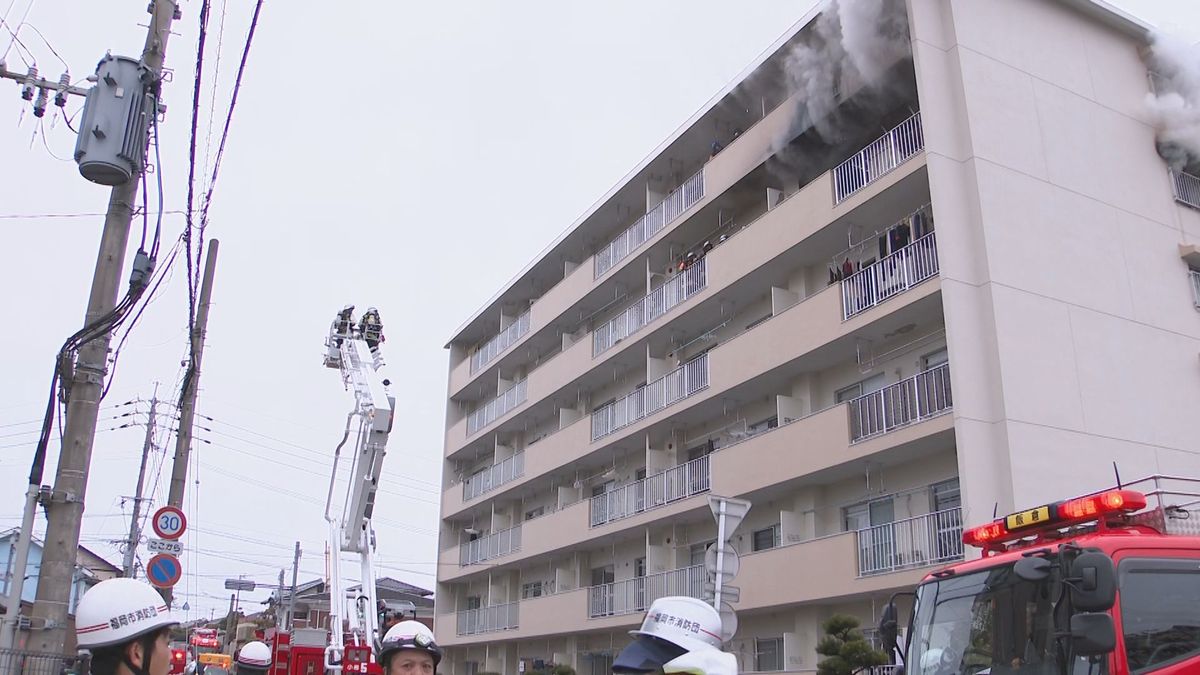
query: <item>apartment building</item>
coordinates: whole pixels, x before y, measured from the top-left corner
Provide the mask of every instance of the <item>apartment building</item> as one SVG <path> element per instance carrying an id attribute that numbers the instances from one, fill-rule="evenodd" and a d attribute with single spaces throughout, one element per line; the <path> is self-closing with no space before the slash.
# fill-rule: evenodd
<path id="1" fill-rule="evenodd" d="M 1111 485 L 1114 462 L 1125 478 L 1155 472 L 1200 475 L 1200 447 L 1191 418 L 1200 407 L 1200 175 L 1196 164 L 1164 162 L 1146 97 L 1173 84 L 1151 76 L 1148 28 L 1101 2 L 1086 0 L 896 0 L 868 19 L 876 42 L 860 53 L 840 44 L 836 26 L 856 20 L 828 4 L 804 18 L 468 320 L 451 338 L 435 631 L 450 675 L 527 672 L 560 662 L 588 675 L 605 673 L 650 601 L 665 594 L 704 595 L 704 552 L 718 533 L 707 503 L 711 495 L 749 499 L 754 506 L 730 540 L 739 554 L 737 633 L 729 644 L 744 671 L 814 672 L 821 620 L 837 612 L 858 616 L 868 628 L 891 593 L 910 588 L 935 566 L 973 555 L 961 547 L 961 529 L 1002 512 Z"/>

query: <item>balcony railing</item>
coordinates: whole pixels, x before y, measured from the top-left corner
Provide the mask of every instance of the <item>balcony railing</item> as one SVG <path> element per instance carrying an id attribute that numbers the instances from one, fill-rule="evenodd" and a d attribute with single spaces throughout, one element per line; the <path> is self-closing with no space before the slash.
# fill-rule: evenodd
<path id="1" fill-rule="evenodd" d="M 834 203 L 839 203 L 858 191 L 899 166 L 924 148 L 924 142 L 920 116 L 918 112 L 833 169 Z"/>
<path id="2" fill-rule="evenodd" d="M 524 472 L 524 451 L 519 451 L 511 457 L 473 474 L 463 482 L 463 500 L 467 501 L 501 486 L 522 476 Z"/>
<path id="3" fill-rule="evenodd" d="M 632 334 L 705 288 L 707 283 L 706 258 L 700 258 L 693 265 L 658 287 L 613 318 L 596 329 L 593 334 L 593 355 L 597 356 L 610 348 L 618 342 Z"/>
<path id="4" fill-rule="evenodd" d="M 1194 304 L 1197 309 L 1200 309 L 1200 271 L 1194 270 L 1189 270 L 1189 278 L 1191 286 Z"/>
<path id="5" fill-rule="evenodd" d="M 846 278 L 841 283 L 843 306 L 843 319 L 847 319 L 907 290 L 939 273 L 935 234 L 931 232 L 873 264 Z"/>
<path id="6" fill-rule="evenodd" d="M 709 456 L 706 455 L 597 496 L 590 499 L 590 525 L 594 527 L 652 509 L 660 507 L 677 500 L 708 491 L 711 486 Z"/>
<path id="7" fill-rule="evenodd" d="M 898 570 L 944 563 L 962 558 L 963 554 L 961 508 L 953 508 L 925 515 L 863 529 L 856 532 L 859 577 L 892 572 Z"/>
<path id="8" fill-rule="evenodd" d="M 642 612 L 655 600 L 669 596 L 686 596 L 701 599 L 706 575 L 703 564 L 631 579 L 589 587 L 589 618 L 594 618 Z"/>
<path id="9" fill-rule="evenodd" d="M 943 364 L 881 389 L 848 401 L 851 442 L 855 442 L 891 431 L 895 429 L 945 413 L 952 408 L 952 396 L 948 364 Z"/>
<path id="10" fill-rule="evenodd" d="M 515 629 L 519 626 L 519 602 L 510 603 L 461 611 L 457 612 L 457 635 L 469 635 Z"/>
<path id="11" fill-rule="evenodd" d="M 530 328 L 530 311 L 527 310 L 505 329 L 481 346 L 476 352 L 471 355 L 470 372 L 473 374 L 491 361 L 526 334 Z"/>
<path id="12" fill-rule="evenodd" d="M 481 407 L 472 412 L 467 419 L 467 435 L 474 433 L 501 417 L 525 401 L 527 394 L 527 380 L 523 379 Z"/>
<path id="13" fill-rule="evenodd" d="M 705 188 L 703 168 L 670 194 L 665 199 L 596 253 L 594 260 L 594 278 L 598 278 L 610 269 L 704 197 Z"/>
<path id="14" fill-rule="evenodd" d="M 1171 170 L 1170 173 L 1174 196 L 1176 200 L 1187 205 L 1200 209 L 1200 177 L 1181 171 L 1177 171 Z"/>
<path id="15" fill-rule="evenodd" d="M 519 525 L 512 528 L 496 532 L 466 543 L 461 546 L 460 553 L 460 566 L 466 566 L 506 555 L 521 549 L 521 529 Z"/>
<path id="16" fill-rule="evenodd" d="M 656 380 L 640 387 L 622 398 L 592 413 L 591 420 L 591 439 L 594 441 L 627 426 L 702 390 L 708 386 L 708 357 L 707 352 Z"/>

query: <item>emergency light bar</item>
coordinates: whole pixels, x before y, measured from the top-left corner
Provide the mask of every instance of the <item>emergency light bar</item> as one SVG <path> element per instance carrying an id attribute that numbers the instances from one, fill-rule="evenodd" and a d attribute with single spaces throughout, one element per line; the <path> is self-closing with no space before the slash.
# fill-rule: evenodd
<path id="1" fill-rule="evenodd" d="M 963 535 L 964 544 L 987 549 L 1028 536 L 1033 531 L 1042 531 L 1048 529 L 1058 529 L 1069 525 L 1094 520 L 1109 514 L 1137 512 L 1147 506 L 1146 497 L 1141 493 L 1129 490 L 1111 490 L 1102 493 L 1044 505 L 1036 508 L 1014 513 L 984 525 L 964 530 Z"/>

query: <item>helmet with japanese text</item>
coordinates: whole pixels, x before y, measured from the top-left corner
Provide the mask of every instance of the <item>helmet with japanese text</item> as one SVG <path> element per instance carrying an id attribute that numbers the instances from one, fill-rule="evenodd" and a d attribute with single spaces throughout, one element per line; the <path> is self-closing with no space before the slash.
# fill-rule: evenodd
<path id="1" fill-rule="evenodd" d="M 76 609 L 76 625 L 77 643 L 80 648 L 92 650 L 99 648 L 126 643 L 138 637 L 158 633 L 161 629 L 179 624 L 158 592 L 147 583 L 130 578 L 113 578 L 99 583 L 83 594 Z"/>
<path id="2" fill-rule="evenodd" d="M 615 673 L 656 671 L 688 653 L 712 650 L 720 652 L 722 626 L 719 614 L 713 607 L 696 598 L 680 596 L 659 598 L 653 602 L 647 612 L 640 629 L 629 632 L 635 640 L 614 659 L 613 669 Z"/>

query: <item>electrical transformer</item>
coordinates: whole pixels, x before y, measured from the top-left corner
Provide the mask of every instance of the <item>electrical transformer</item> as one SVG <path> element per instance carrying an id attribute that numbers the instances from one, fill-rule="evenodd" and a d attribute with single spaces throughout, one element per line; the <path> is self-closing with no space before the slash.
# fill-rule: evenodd
<path id="1" fill-rule="evenodd" d="M 140 60 L 108 54 L 97 65 L 96 82 L 87 95 L 74 155 L 82 176 L 90 181 L 107 186 L 116 186 L 128 182 L 135 173 L 141 170 L 147 134 L 148 115 L 155 114 L 155 107 L 146 87 L 152 76 L 149 70 Z"/>

